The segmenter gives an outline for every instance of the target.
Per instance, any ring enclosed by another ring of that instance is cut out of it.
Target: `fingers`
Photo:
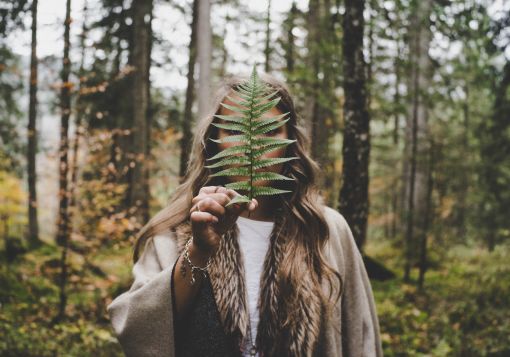
[[[194,223],[201,224],[214,223],[218,223],[218,218],[212,214],[208,212],[204,212],[194,211],[196,212],[192,212],[190,216],[190,220]]]
[[[200,207],[199,205],[200,210],[204,210],[203,208],[205,207],[203,201],[207,200],[211,200],[216,201],[219,205],[224,206],[232,199],[230,197],[223,193],[215,193],[213,194],[199,195],[195,197],[192,201],[192,211],[197,209],[196,208],[200,201]]]
[[[215,199],[219,203],[224,206],[232,199],[238,195],[240,195],[236,191],[220,186],[208,186],[202,188],[199,192],[199,194],[192,199],[192,206],[194,206],[200,201],[208,197]],[[202,203],[200,207],[202,211]]]
[[[224,216],[225,212],[225,207],[219,202],[210,195],[199,200],[194,204],[190,210],[190,213],[197,211],[208,212],[218,217]],[[228,200],[230,199],[221,196],[220,200]]]
[[[243,210],[248,209],[248,211],[254,211],[258,206],[258,202],[254,197],[250,203],[237,203],[225,208],[229,201],[240,194],[234,190],[226,188],[222,186],[203,186],[200,190],[198,195],[192,199],[192,208],[190,209],[190,213],[198,210],[208,212],[218,217],[220,217],[226,214],[232,214],[236,215],[240,214]]]
[[[203,186],[199,191],[199,195],[202,194],[220,193],[235,192],[234,190],[228,189],[222,186]]]

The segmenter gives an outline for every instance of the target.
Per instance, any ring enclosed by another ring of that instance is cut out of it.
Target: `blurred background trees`
[[[510,353],[510,325],[508,267],[510,232],[510,88],[510,6],[507,2],[479,0],[449,1],[388,0],[342,1],[320,0],[251,2],[242,0],[58,0],[0,1],[0,229],[1,271],[0,352],[9,355],[83,354],[84,350],[109,355],[120,353],[105,316],[105,304],[130,285],[131,250],[135,233],[164,205],[186,172],[195,123],[207,113],[214,87],[225,75],[249,71],[254,64],[289,83],[303,124],[312,143],[310,152],[322,167],[320,187],[328,205],[338,209],[348,220],[374,283],[386,355],[504,355]]]

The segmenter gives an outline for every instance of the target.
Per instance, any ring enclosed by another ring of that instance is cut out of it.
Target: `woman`
[[[264,158],[293,157],[299,158],[271,166],[270,170],[284,175],[294,180],[278,181],[278,187],[292,192],[273,196],[259,196],[248,203],[227,205],[238,193],[223,186],[230,181],[240,181],[239,177],[210,176],[214,169],[205,167],[207,159],[234,143],[218,143],[212,140],[232,134],[211,124],[222,120],[211,114],[198,123],[186,177],[173,195],[170,203],[143,228],[135,246],[133,274],[134,281],[129,291],[116,298],[108,307],[112,324],[127,356],[382,356],[377,318],[370,284],[359,252],[347,223],[339,213],[325,205],[315,185],[318,167],[308,154],[308,143],[300,126],[291,96],[285,85],[270,75],[262,75],[263,82],[281,98],[278,105],[264,115],[269,117],[289,112],[287,124],[265,135],[296,140],[288,146],[265,154]],[[235,95],[234,91],[248,77],[230,77],[219,87],[212,114],[228,115],[232,112],[220,103],[237,105],[229,99]]]

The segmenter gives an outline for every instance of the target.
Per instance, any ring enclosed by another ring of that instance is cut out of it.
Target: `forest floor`
[[[403,271],[401,258],[386,242],[380,245],[373,244],[368,247],[367,253],[395,269],[398,276],[393,280],[382,282],[372,282],[378,313],[385,356],[510,356],[510,281],[509,246],[500,246],[492,252],[476,247],[468,248],[464,246],[451,247],[447,252],[433,258],[432,266],[426,274],[424,287],[420,292],[415,281],[408,284],[403,283],[402,275],[398,273]],[[417,270],[412,278],[417,278]]]
[[[510,246],[501,246],[491,253],[483,249],[458,246],[450,249],[440,264],[436,263],[427,273],[424,291],[420,291],[412,284],[403,284],[400,276],[392,280],[372,283],[377,305],[385,356],[510,356],[510,265],[508,261]],[[126,290],[130,285],[131,248],[105,247],[94,255],[93,259],[87,260],[75,252],[70,256],[71,276],[69,280],[69,290],[68,319],[58,323],[53,322],[58,306],[59,250],[56,246],[46,245],[38,249],[19,257],[13,262],[7,263],[1,250],[0,273],[0,356],[122,356],[121,350],[110,327],[105,309],[111,298]],[[401,262],[397,251],[386,243],[371,243],[367,248],[367,253],[395,271],[401,271]]]

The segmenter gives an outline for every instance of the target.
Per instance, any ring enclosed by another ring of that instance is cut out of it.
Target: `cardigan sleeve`
[[[134,280],[130,289],[113,300],[107,308],[111,322],[119,341],[126,356],[154,357],[159,356],[174,357],[175,353],[174,340],[173,311],[173,305],[171,289],[173,268],[177,259],[177,254],[174,249],[168,246],[169,242],[167,238],[163,245],[165,249],[164,259],[159,259],[155,241],[156,237],[147,241],[145,248],[139,260],[134,264],[132,272]]]
[[[376,310],[374,299],[369,279],[360,253],[355,243],[352,232],[344,218],[340,214],[340,232],[342,248],[344,255],[344,276],[341,315],[342,335],[342,356],[379,357],[383,355],[380,337],[379,325]]]

